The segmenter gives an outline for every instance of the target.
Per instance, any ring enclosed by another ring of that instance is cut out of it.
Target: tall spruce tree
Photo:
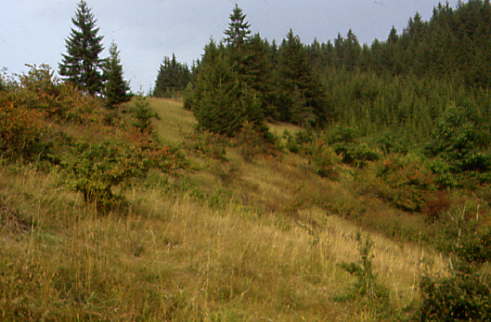
[[[226,43],[229,47],[233,47],[238,48],[242,46],[246,43],[251,32],[250,29],[250,24],[246,20],[246,16],[243,12],[241,8],[236,4],[230,17],[230,22],[228,28],[225,32],[226,37],[225,38]]]
[[[98,57],[103,50],[102,41],[103,37],[98,35],[99,30],[96,26],[96,20],[90,9],[85,1],[80,0],[75,16],[71,21],[76,27],[71,29],[71,34],[66,40],[66,45],[67,53],[63,55],[63,60],[59,67],[59,73],[68,81],[72,82],[81,89],[86,91],[91,94],[100,93],[103,87],[103,83],[102,70],[103,60]]]
[[[258,110],[258,102],[255,96],[245,93],[237,74],[231,69],[230,57],[225,47],[221,45],[217,46],[212,40],[205,48],[205,52],[197,74],[192,96],[189,97],[193,113],[198,121],[198,125],[200,129],[228,136],[235,136],[242,126],[244,122],[249,120],[254,111]]]
[[[129,94],[128,96],[129,87],[128,82],[124,80],[123,75],[123,68],[119,56],[119,51],[116,44],[112,43],[109,51],[110,55],[106,60],[103,68],[104,88],[103,93],[105,97],[106,101],[108,107],[113,108],[118,104],[125,102],[129,100]]]
[[[235,74],[236,80],[237,94],[241,101],[254,101],[255,103],[246,109],[246,120],[254,124],[259,129],[263,129],[264,112],[266,105],[265,98],[267,97],[266,88],[266,80],[263,76],[270,72],[265,61],[267,53],[264,43],[258,34],[252,37],[251,36],[250,24],[246,20],[247,16],[243,12],[241,8],[236,4],[229,18],[230,20],[228,28],[224,33],[225,35],[226,50],[231,69]]]
[[[205,48],[205,53],[200,64],[189,95],[186,95],[185,106],[192,109],[200,128],[224,135],[235,136],[242,127],[245,122],[250,122],[258,132],[266,135],[267,129],[264,125],[264,100],[262,80],[263,73],[269,68],[265,62],[268,58],[266,45],[259,36],[250,37],[249,25],[246,20],[246,16],[236,4],[230,17],[229,27],[225,32],[225,41],[217,46],[212,40]]]

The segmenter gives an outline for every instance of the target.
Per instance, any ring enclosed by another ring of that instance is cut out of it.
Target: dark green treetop
[[[129,87],[128,82],[124,80],[123,75],[123,68],[119,56],[119,51],[116,44],[112,42],[109,52],[110,56],[105,62],[103,69],[104,74],[103,74],[105,83],[103,92],[107,102],[107,106],[112,108],[116,105],[124,102],[129,100],[129,94],[128,96]]]
[[[237,81],[237,74],[233,72],[227,53],[224,47],[211,41],[205,48],[205,53],[202,60],[196,80],[192,100],[192,110],[198,122],[198,128],[216,133],[233,137],[240,128],[246,117],[248,104],[240,98],[241,88]]]
[[[319,80],[313,72],[309,64],[308,55],[307,51],[304,47],[299,38],[290,30],[286,38],[282,43],[279,52],[278,75],[278,94],[277,96],[279,100],[277,104],[280,108],[279,112],[281,120],[303,125],[319,125],[326,121],[327,114],[324,90]]]
[[[251,32],[250,29],[250,24],[246,20],[246,16],[243,12],[241,8],[236,4],[230,17],[230,21],[228,29],[225,32],[226,37],[225,40],[228,46],[233,47],[241,47],[246,43],[249,36]]]
[[[173,53],[172,58],[164,57],[164,60],[160,67],[158,75],[156,80],[154,89],[153,96],[160,97],[172,97],[176,94],[184,90],[188,84],[191,80],[191,72],[186,64],[178,62],[175,55]]]
[[[96,20],[90,9],[85,1],[80,0],[75,16],[71,21],[76,27],[71,29],[71,34],[66,40],[66,45],[67,53],[63,55],[63,60],[59,67],[59,73],[68,81],[72,82],[81,89],[93,94],[100,93],[103,87],[103,80],[101,70],[104,61],[98,57],[103,50],[102,41],[103,37],[98,35],[99,30],[96,26]]]

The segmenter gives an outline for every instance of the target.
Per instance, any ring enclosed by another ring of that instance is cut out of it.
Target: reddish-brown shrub
[[[41,154],[46,153],[47,146],[43,143],[43,139],[47,136],[47,128],[42,124],[43,114],[41,111],[28,109],[21,107],[17,107],[16,108],[12,102],[0,105],[0,154],[9,159],[16,159],[18,158],[31,159]]]
[[[423,212],[426,216],[426,219],[431,222],[438,220],[443,213],[449,210],[451,203],[449,199],[447,191],[438,191],[434,193],[430,196],[423,207]]]

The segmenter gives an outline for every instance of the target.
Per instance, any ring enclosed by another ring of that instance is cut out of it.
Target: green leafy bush
[[[425,275],[420,284],[422,296],[422,303],[419,314],[420,321],[487,321],[491,320],[491,283],[478,273],[472,272],[460,272],[453,272],[451,277],[443,278],[432,278]]]
[[[341,162],[348,164],[356,166],[355,167],[362,168],[367,165],[367,161],[376,161],[380,159],[380,155],[369,147],[367,144],[363,143],[359,144],[353,143],[338,143],[334,145],[334,150],[337,154],[341,156]]]
[[[450,165],[442,159],[437,158],[428,162],[427,166],[432,172],[435,176],[435,182],[439,188],[455,188],[461,186],[461,178],[453,172],[452,174],[452,169]]]
[[[468,263],[477,264],[481,264],[491,260],[491,227],[483,228],[479,219],[479,212],[477,207],[466,205],[464,207],[453,209],[440,219],[441,227],[441,234],[437,246],[439,250],[455,257],[459,260]]]
[[[293,153],[305,152],[303,147],[307,146],[313,142],[315,137],[314,133],[310,130],[305,130],[299,131],[292,135],[289,131],[285,130],[282,137],[285,142],[285,146],[287,150]]]
[[[403,142],[402,138],[396,134],[392,132],[387,132],[376,138],[375,142],[378,148],[386,155],[393,153],[397,153],[406,154],[408,150],[407,142]]]
[[[336,126],[326,134],[326,142],[331,145],[336,153],[341,156],[341,162],[348,164],[356,166],[354,167],[362,168],[366,165],[368,161],[375,161],[380,159],[380,155],[365,143],[358,142],[357,137],[359,136],[356,129],[349,127]]]
[[[403,158],[394,158],[385,160],[377,165],[377,171],[376,176],[384,181],[384,187],[373,187],[378,190],[380,197],[387,200],[392,203],[397,207],[407,211],[419,211],[423,209],[427,202],[432,197],[432,193],[435,189],[434,182],[434,178],[431,172],[425,168],[421,160],[410,155]]]
[[[322,177],[326,177],[332,179],[336,179],[338,176],[337,170],[337,166],[341,160],[340,158],[330,146],[325,145],[323,140],[318,139],[308,146],[308,157],[310,166],[316,174]]]
[[[115,193],[113,189],[117,186],[128,184],[132,178],[143,177],[147,172],[150,165],[149,161],[144,158],[139,150],[134,147],[123,144],[105,142],[100,144],[75,144],[72,149],[71,154],[65,156],[62,162],[62,166],[66,176],[66,181],[74,190],[83,194],[84,201],[90,203],[95,203],[98,210],[106,211],[122,204],[123,197]]]
[[[482,265],[491,260],[491,228],[482,229],[479,220],[479,208],[466,206],[462,208],[458,208],[448,212],[446,218],[441,218],[442,226],[438,249],[448,254],[451,259],[450,270],[451,275],[447,277],[439,277],[423,276],[420,285],[422,297],[422,303],[418,314],[421,321],[491,321],[491,282],[489,274],[485,270],[481,270]]]
[[[358,136],[357,130],[351,127],[348,127],[336,126],[327,133],[327,141],[329,144],[344,143],[353,143]]]
[[[457,173],[465,171],[472,171],[485,172],[491,170],[491,156],[485,152],[491,140],[491,134],[489,120],[483,120],[472,107],[450,106],[441,116],[437,121],[435,129],[433,132],[433,140],[427,147],[428,154],[440,157],[448,163],[452,172]]]

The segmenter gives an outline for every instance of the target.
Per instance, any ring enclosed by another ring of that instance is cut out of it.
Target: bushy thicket
[[[98,210],[105,211],[125,203],[120,190],[134,180],[145,176],[151,167],[165,172],[172,171],[184,165],[183,158],[176,150],[160,145],[153,134],[151,118],[155,117],[144,98],[138,97],[134,104],[126,107],[131,113],[122,114],[123,111],[110,111],[106,109],[104,100],[82,92],[69,83],[63,83],[54,78],[51,69],[47,66],[33,66],[29,72],[10,84],[8,90],[0,91],[0,156],[5,160],[44,163],[50,168],[64,172],[64,182],[75,191],[82,193],[85,201],[96,204]],[[63,130],[70,126],[78,127],[81,133],[74,136]],[[100,136],[92,137],[91,132],[100,132]]]
[[[479,210],[471,207],[464,207],[448,213],[445,219],[447,223],[444,228],[439,248],[449,254],[451,259],[450,276],[446,277],[434,277],[426,275],[422,279],[420,284],[422,295],[422,303],[417,317],[423,321],[486,321],[491,319],[491,279],[488,273],[482,269],[482,265],[491,260],[491,232],[490,228],[484,229],[479,222]]]

